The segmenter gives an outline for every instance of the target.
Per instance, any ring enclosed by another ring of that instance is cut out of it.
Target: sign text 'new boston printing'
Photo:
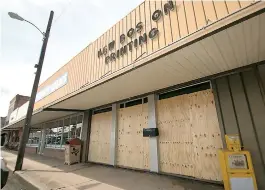
[[[127,37],[130,38],[130,42],[124,45],[126,37],[125,34],[121,34],[120,37],[119,41],[123,46],[115,52],[111,52],[114,50],[115,44],[115,40],[112,41],[108,44],[109,45],[99,49],[98,54],[98,58],[99,58],[104,55],[105,57],[105,63],[107,64],[110,62],[112,62],[126,54],[127,54],[128,48],[130,52],[134,48],[132,47],[137,48],[139,44],[140,46],[147,42],[147,34],[145,33],[137,38],[133,40],[134,35],[136,32],[139,33],[143,30],[143,26],[144,26],[142,22],[140,22],[134,27],[136,28],[130,28],[127,33]],[[165,3],[163,8],[164,10],[165,15],[168,15],[169,11],[175,10],[174,9],[174,5],[172,1],[167,1],[169,2]],[[158,36],[159,32],[158,28],[153,28],[149,31],[148,36],[151,40]],[[156,22],[162,17],[162,12],[161,10],[157,10],[153,12],[152,16],[152,20]]]

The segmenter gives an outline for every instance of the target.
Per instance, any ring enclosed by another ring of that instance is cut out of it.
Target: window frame
[[[60,119],[48,122],[44,125],[46,125],[45,143],[45,148],[58,149],[64,149],[65,142],[68,141],[73,138],[80,138],[81,139],[82,130],[83,126],[83,119],[84,115],[82,114],[76,114],[61,118]],[[51,139],[51,143],[48,144],[48,139],[51,138],[53,138],[51,134],[49,133],[55,128],[57,128],[55,135],[55,139],[58,139],[59,135],[60,137],[60,144],[53,143],[53,140]],[[71,131],[71,127],[75,126],[74,133],[74,134],[72,137]],[[77,132],[79,128],[81,128],[79,136],[77,137]],[[60,127],[62,127],[62,131],[60,133],[59,131]],[[66,134],[67,132],[67,138],[66,136],[65,132]],[[81,120],[82,117],[82,122]],[[67,128],[68,126],[68,130]]]

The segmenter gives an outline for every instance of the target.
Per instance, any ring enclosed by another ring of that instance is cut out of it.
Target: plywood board
[[[148,127],[148,104],[143,104],[125,108],[119,109],[118,114],[118,131],[117,150],[116,148],[117,154],[117,165],[119,166],[132,168],[143,169],[149,169],[149,138],[143,137],[143,129]]]
[[[157,101],[157,113],[159,133],[159,148],[160,168],[162,172],[190,176],[200,179],[203,179],[217,181],[221,181],[219,164],[217,154],[217,150],[222,147],[222,142],[215,106],[213,94],[211,90],[206,90]]]
[[[106,112],[104,113],[96,114],[92,116],[91,129],[90,139],[89,150],[88,160],[93,162],[109,164],[110,162],[110,141],[111,133],[112,117],[112,113],[110,112]]]

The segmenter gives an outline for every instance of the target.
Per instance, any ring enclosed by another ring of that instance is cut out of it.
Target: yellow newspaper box
[[[225,190],[257,190],[257,187],[255,175],[250,154],[249,151],[242,151],[241,148],[240,140],[238,135],[227,135],[225,136],[226,140],[227,148],[226,150],[219,150],[219,157],[222,173]]]
[[[77,138],[75,138],[69,141],[65,144],[65,163],[63,164],[67,164],[70,165],[74,163],[79,163],[80,161],[81,142],[81,140]]]

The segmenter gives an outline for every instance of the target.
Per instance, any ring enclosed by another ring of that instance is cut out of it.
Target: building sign
[[[152,40],[158,36],[159,32],[158,28],[153,28],[149,31],[148,35],[145,33],[138,38],[134,38],[135,34],[135,33],[139,33],[143,30],[144,24],[140,22],[134,27],[136,28],[130,28],[126,34],[121,34],[120,36],[119,43],[123,46],[115,52],[114,53],[115,44],[115,40],[112,40],[107,46],[103,47],[98,50],[98,58],[100,58],[105,55],[105,64],[115,61],[121,57],[122,57],[127,54],[128,51],[132,51],[134,47],[135,48],[137,48],[140,44],[140,46],[147,42],[148,38]],[[173,1],[168,1],[168,2],[164,4],[163,8],[164,10],[164,14],[168,16],[169,12],[174,10],[174,6]],[[162,10],[157,10],[153,12],[152,16],[152,20],[156,22],[160,20],[163,14]],[[125,44],[126,38],[127,36],[129,39],[129,43]]]
[[[67,83],[68,77],[68,73],[66,73],[64,74],[53,82],[52,84],[47,86],[43,89],[37,93],[35,102],[36,102],[42,99],[58,89],[62,87]]]

